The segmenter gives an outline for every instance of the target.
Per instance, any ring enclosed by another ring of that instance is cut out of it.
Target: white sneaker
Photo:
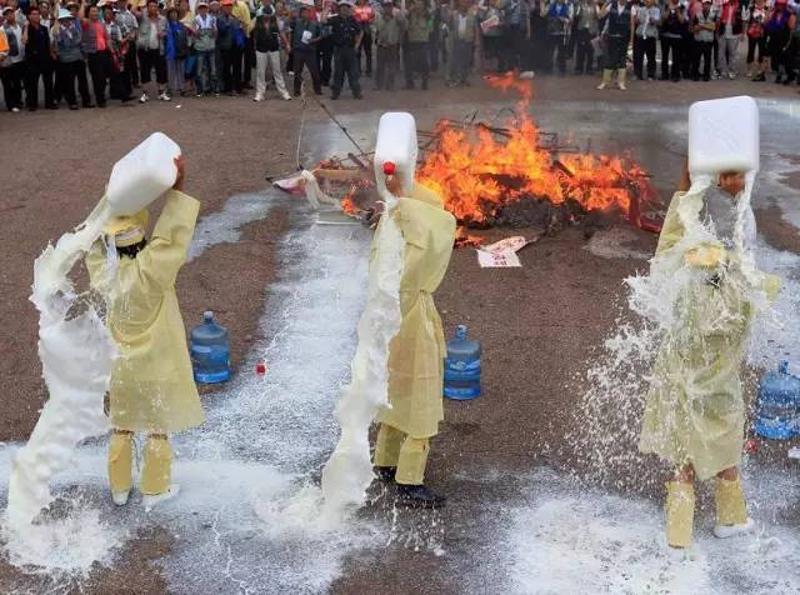
[[[731,80],[735,80],[737,75],[733,72],[731,72],[728,74],[728,78]]]
[[[178,495],[181,489],[178,484],[172,484],[167,491],[160,494],[150,495],[143,495],[143,504],[146,511],[150,511],[153,507]]]
[[[800,459],[800,446],[796,447],[794,447],[789,450],[787,454],[790,459]]]
[[[289,95],[287,94],[281,97],[286,101],[291,101],[292,99],[293,98]]]
[[[112,492],[112,500],[116,506],[123,506],[127,504],[131,490],[127,490],[123,492]]]
[[[165,92],[159,95],[159,100],[161,100],[167,102],[171,101],[171,97]]]
[[[734,525],[715,525],[713,532],[716,537],[721,539],[725,539],[748,533],[754,529],[755,525],[754,521],[749,516],[745,523]]]
[[[11,110],[12,113],[20,113],[21,110],[17,107],[13,107]]]
[[[140,103],[146,103],[148,100],[149,102],[149,97],[147,93],[146,92],[142,94],[139,100]]]
[[[253,101],[256,102],[261,102],[265,99],[262,96],[258,95],[257,95],[253,97]]]
[[[534,79],[535,74],[534,71],[524,71],[519,74],[519,79],[525,80],[529,80]]]

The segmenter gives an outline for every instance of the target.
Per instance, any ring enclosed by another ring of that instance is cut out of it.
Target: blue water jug
[[[213,312],[205,311],[203,324],[197,326],[191,331],[190,349],[195,381],[199,383],[210,384],[225,382],[230,379],[230,353],[228,333],[227,329],[215,322]]]
[[[767,439],[788,439],[800,434],[800,378],[788,373],[788,362],[784,361],[779,364],[778,370],[766,374],[762,379],[759,386],[757,414],[754,429],[757,434]]]
[[[444,364],[444,396],[456,400],[471,400],[481,395],[480,381],[481,373],[481,347],[479,342],[468,339],[467,326],[459,325],[456,329],[454,338],[447,343],[447,354]]]

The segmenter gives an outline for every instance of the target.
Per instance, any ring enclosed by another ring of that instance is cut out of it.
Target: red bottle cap
[[[383,170],[384,174],[388,176],[390,175],[394,175],[396,171],[396,166],[393,162],[389,161],[383,163]]]
[[[255,368],[256,374],[257,374],[261,376],[265,375],[267,371],[267,367],[265,361],[263,360],[259,360],[256,365],[256,370]]]
[[[749,454],[754,454],[758,452],[758,447],[759,445],[756,439],[751,438],[751,439],[746,440],[744,447],[745,452]]]

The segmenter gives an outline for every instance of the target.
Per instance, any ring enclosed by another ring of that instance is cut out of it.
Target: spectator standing
[[[700,13],[694,17],[693,24],[693,30],[695,38],[696,50],[694,61],[693,74],[693,80],[697,81],[700,77],[700,65],[701,59],[704,63],[704,67],[702,77],[704,81],[709,81],[711,76],[712,64],[712,50],[714,42],[714,33],[717,25],[714,14],[712,10],[712,0],[704,0],[702,9]]]
[[[570,42],[569,38],[572,27],[573,13],[571,5],[567,4],[566,0],[553,0],[546,5],[547,27],[547,35],[548,39],[545,72],[553,72],[553,59],[555,53],[556,63],[559,74],[565,75],[568,49]]]
[[[4,21],[2,26],[5,39],[5,44],[9,47],[0,66],[0,77],[2,81],[6,106],[7,110],[13,112],[19,112],[22,107],[22,91],[25,72],[25,45],[23,41],[23,28],[17,21],[17,13],[12,5],[6,5],[2,11]]]
[[[25,85],[27,110],[32,111],[37,111],[39,102],[39,87],[41,79],[44,89],[44,102],[47,109],[57,109],[54,97],[53,81],[54,67],[51,51],[51,43],[48,29],[41,22],[41,15],[38,7],[34,6],[30,10],[28,16],[28,22],[23,33],[23,38],[25,42]]]
[[[658,34],[658,25],[661,20],[661,9],[655,4],[655,0],[645,0],[644,5],[636,6],[633,12],[634,16],[635,33],[633,50],[634,72],[637,79],[645,80],[644,65],[645,58],[647,61],[647,79],[652,80],[656,77],[656,49]]]
[[[288,42],[280,28],[276,14],[274,10],[264,10],[257,14],[254,27],[253,38],[256,55],[256,94],[253,101],[259,102],[264,100],[266,92],[266,71],[269,69],[278,92],[285,101],[291,99],[286,87],[281,66],[280,55],[281,47],[288,48]]]
[[[167,25],[165,41],[165,56],[167,67],[168,80],[167,95],[171,97],[177,94],[185,96],[185,63],[189,53],[189,31],[178,19],[179,13],[178,8],[172,7],[166,11]]]
[[[500,62],[502,58],[503,47],[501,15],[498,5],[500,0],[490,0],[487,4],[479,8],[478,18],[479,18],[484,60],[496,60],[497,71],[500,71]]]
[[[152,81],[152,74],[155,70],[157,96],[159,100],[169,101],[170,97],[166,92],[167,79],[166,64],[164,56],[164,48],[167,24],[165,17],[159,13],[159,6],[157,0],[147,0],[145,11],[137,14],[139,24],[137,32],[137,51],[139,60],[141,85],[144,89],[140,99],[141,104],[149,101],[150,97],[147,91]]]
[[[375,12],[373,8],[367,0],[357,0],[357,4],[353,9],[353,15],[357,23],[361,26],[362,32],[362,37],[358,47],[358,59],[359,69],[361,69],[362,55],[364,56],[364,61],[365,67],[364,74],[368,77],[372,77],[373,67],[373,34],[372,29],[375,19]]]
[[[477,19],[475,11],[471,8],[470,0],[458,0],[457,10],[453,12],[448,27],[452,41],[452,56],[448,82],[449,86],[469,86],[468,79],[472,64],[477,33]]]
[[[115,11],[111,1],[100,0],[103,5],[102,12],[104,22],[108,35],[107,55],[102,58],[109,84],[110,98],[119,100],[123,103],[130,101],[132,89],[124,74],[125,62],[125,55],[128,50],[128,40],[115,20]]]
[[[377,67],[375,81],[375,89],[393,91],[394,87],[395,75],[400,65],[400,47],[405,31],[405,15],[395,7],[392,0],[383,0],[382,10],[376,17],[375,31]]]
[[[321,38],[317,45],[318,68],[320,72],[321,82],[322,86],[330,86],[333,69],[333,64],[334,48],[330,23],[330,19],[337,14],[336,4],[331,0],[326,0],[319,13],[319,21],[321,28]]]
[[[627,52],[632,43],[634,27],[632,7],[626,0],[612,0],[603,7],[601,15],[605,18],[604,35],[607,40],[607,49],[602,81],[597,88],[603,91],[611,82],[616,71],[617,85],[620,90],[626,90],[626,84]]]
[[[747,32],[748,46],[746,62],[748,71],[747,76],[753,80],[761,82],[767,80],[765,75],[767,62],[765,23],[768,17],[768,13],[765,0],[755,0],[754,4],[746,9]]]
[[[81,21],[79,17],[79,7],[74,2],[69,4],[68,10],[59,13],[59,20],[56,33],[52,40],[57,57],[57,73],[62,75],[61,82],[56,85],[59,90],[69,102],[70,97],[69,92],[70,87],[74,98],[74,88],[76,80],[83,108],[93,108],[88,84],[87,67],[83,50],[83,33]],[[67,13],[72,18],[67,18]]]
[[[660,28],[661,62],[661,80],[671,80],[676,83],[680,80],[681,42],[685,25],[685,12],[676,0],[669,0],[661,15]]]
[[[194,46],[197,58],[197,96],[200,97],[207,94],[219,94],[219,86],[217,74],[216,46],[217,30],[217,20],[215,16],[210,14],[208,0],[198,0],[196,7],[198,12],[195,18],[194,33]]]
[[[321,40],[321,29],[318,23],[311,18],[311,10],[309,6],[303,5],[297,18],[293,20],[291,27],[291,45],[293,53],[294,91],[295,96],[300,96],[301,90],[303,69],[307,68],[312,79],[313,90],[316,95],[322,95],[321,80],[316,57],[316,44]]]
[[[356,19],[351,0],[339,0],[337,15],[331,17],[331,34],[334,47],[334,67],[331,99],[336,100],[340,96],[346,76],[354,99],[363,99],[359,80],[360,74],[359,66],[360,62],[358,53],[364,38],[364,22]]]
[[[242,24],[233,14],[234,0],[222,0],[222,10],[217,19],[218,37],[218,45],[222,60],[222,71],[221,78],[224,92],[229,95],[239,95],[243,93],[243,80],[241,71],[243,62],[242,56],[246,45],[246,37]]]
[[[501,69],[517,69],[525,73],[532,73],[529,66],[529,55],[528,46],[531,40],[531,23],[529,6],[527,0],[503,0],[501,7],[503,15],[506,62]]]
[[[240,89],[239,93],[245,88],[252,89],[252,70],[255,64],[255,54],[250,35],[252,19],[250,5],[244,0],[233,0],[232,14],[235,19],[236,27],[234,38],[235,44],[240,51],[239,79],[238,88]]]
[[[138,87],[139,83],[139,77],[136,53],[136,43],[138,27],[138,21],[135,15],[128,9],[127,0],[117,0],[115,20],[121,31],[125,41],[126,47],[126,51],[124,56],[123,75],[123,83],[125,87],[129,87],[132,91],[133,87]]]
[[[404,53],[406,89],[414,89],[414,75],[419,75],[421,79],[421,86],[423,90],[428,90],[429,66],[429,44],[432,25],[429,12],[423,0],[409,0],[408,5],[407,30],[407,42]]]
[[[575,58],[575,74],[594,74],[594,53],[593,40],[599,35],[599,22],[597,0],[580,0],[576,5],[575,24],[576,47]]]
[[[718,35],[717,40],[720,72],[721,76],[726,77],[732,80],[736,78],[737,74],[736,70],[737,56],[739,49],[739,43],[744,31],[742,11],[739,0],[727,0],[722,5],[719,12],[718,29]]]
[[[111,66],[110,62],[111,58],[110,46],[111,42],[108,31],[100,15],[98,6],[92,5],[85,8],[85,17],[82,23],[83,31],[83,45],[87,58],[87,64],[91,76],[96,103],[99,108],[106,108],[106,89],[110,75]]]
[[[790,41],[790,20],[792,16],[788,9],[786,0],[775,0],[775,4],[765,25],[765,30],[767,37],[766,45],[772,71],[776,73],[776,83],[781,83],[786,70],[784,62],[785,53]]]

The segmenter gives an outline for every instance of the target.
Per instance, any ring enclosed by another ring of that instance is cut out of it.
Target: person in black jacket
[[[681,53],[682,41],[686,27],[686,15],[677,0],[669,0],[662,12],[660,27],[661,61],[661,80],[671,80],[677,83],[681,77]],[[670,54],[672,61],[670,69]]]
[[[363,35],[363,30],[361,26],[352,15],[352,5],[351,0],[340,0],[338,7],[338,14],[329,18],[329,24],[331,28],[331,36],[334,46],[334,69],[331,99],[338,99],[342,89],[346,75],[354,98],[359,99],[363,98],[359,81],[359,62],[356,48],[360,45]]]
[[[49,31],[41,22],[41,15],[38,7],[32,7],[29,12],[27,25],[23,37],[25,41],[25,52],[26,72],[25,76],[26,98],[27,107],[29,111],[34,111],[38,108],[39,88],[39,80],[43,79],[45,105],[46,109],[58,109],[54,99],[54,88],[53,84],[54,70],[54,63],[51,51]]]
[[[253,100],[259,102],[264,100],[266,92],[266,70],[270,69],[277,90],[284,100],[290,100],[291,98],[286,87],[280,63],[281,42],[284,48],[288,46],[288,40],[280,30],[276,15],[274,11],[263,11],[257,15],[252,36],[256,55],[256,94]]]

